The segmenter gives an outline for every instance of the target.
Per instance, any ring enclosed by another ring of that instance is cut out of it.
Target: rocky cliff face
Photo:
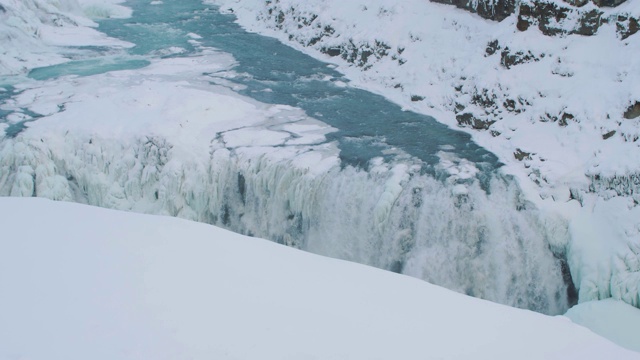
[[[564,0],[564,3],[551,0],[524,0],[519,4],[517,28],[521,31],[525,31],[533,26],[538,28],[543,34],[551,36],[559,35],[576,34],[589,36],[594,35],[603,24],[615,24],[619,38],[624,39],[638,32],[638,18],[624,11],[616,12],[600,8],[621,5],[625,0],[600,1],[596,0],[592,3],[582,0]]]
[[[616,24],[619,36],[623,39],[635,34],[640,28],[638,18],[623,11],[616,13],[607,12],[608,8],[617,7],[628,0],[525,0],[518,1],[514,0],[430,0],[433,2],[452,5],[476,14],[486,19],[497,21],[501,21],[514,14],[518,16],[517,28],[521,31],[525,31],[532,27],[537,27],[543,34],[551,36],[572,34],[593,35],[597,32],[601,25],[609,23]]]

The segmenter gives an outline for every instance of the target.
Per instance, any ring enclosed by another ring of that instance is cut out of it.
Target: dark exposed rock
[[[471,127],[477,130],[487,130],[496,120],[485,120],[479,119],[470,113],[465,113],[456,115],[456,119],[460,127]]]
[[[372,66],[369,63],[370,58],[373,57],[378,60],[388,55],[391,48],[383,42],[376,40],[373,45],[365,43],[356,44],[351,38],[345,43],[338,48],[335,47],[322,49],[323,52],[331,56],[336,56],[340,55],[344,60],[366,70]]]
[[[640,30],[639,19],[631,17],[626,14],[618,15],[616,22],[617,33],[623,40],[636,33]]]
[[[488,19],[500,21],[514,13],[518,13],[516,28],[521,31],[526,31],[532,26],[537,26],[543,34],[550,36],[573,34],[577,34],[589,36],[595,34],[601,25],[608,23],[617,23],[619,36],[623,39],[638,32],[639,28],[638,19],[624,13],[616,15],[610,18],[603,18],[604,12],[596,8],[590,7],[584,8],[590,1],[598,7],[616,7],[628,0],[563,0],[565,4],[550,0],[479,0],[475,1],[463,0],[430,0],[434,2],[448,4],[477,14]],[[486,56],[492,55],[500,49],[497,42],[490,42],[486,50]],[[563,22],[570,17],[572,21]],[[578,21],[574,21],[577,17]]]
[[[276,17],[275,19],[277,24],[281,25],[284,21],[285,17],[285,15],[281,10]]]
[[[515,105],[516,107],[516,103],[515,100],[509,99],[508,99],[503,103],[503,107],[508,111],[512,112],[516,110]]]
[[[411,100],[412,102],[416,102],[424,100],[426,98],[423,96],[415,95],[411,95]]]
[[[603,14],[600,10],[595,9],[583,13],[580,20],[579,25],[575,30],[574,33],[587,36],[595,34],[599,28],[603,24],[602,17]]]
[[[516,152],[514,152],[514,157],[519,161],[527,160],[531,160],[531,153],[526,152],[522,150],[519,147],[518,149],[517,147]]]
[[[558,117],[550,114],[549,113],[545,113],[540,119],[541,122],[550,122],[548,121],[554,122],[558,121]]]
[[[562,0],[565,2],[569,4],[574,6],[581,7],[585,5],[590,1],[588,0]]]
[[[6,11],[6,10],[0,3],[0,13],[5,13]]]
[[[336,47],[332,47],[330,48],[321,48],[321,50],[320,51],[328,55],[333,57],[341,55],[341,49]]]
[[[576,121],[574,115],[570,113],[564,112],[559,113],[561,114],[555,115],[554,115],[547,113],[543,116],[540,119],[541,122],[556,122],[561,126],[567,126],[569,123],[569,121]]]
[[[579,7],[587,4],[586,0],[564,0],[567,5],[547,0],[523,0],[518,9],[518,20],[516,26],[521,31],[526,31],[532,26],[537,26],[543,34],[550,36],[573,34],[589,36],[594,35],[603,24],[612,23],[616,24],[618,35],[624,39],[638,32],[640,28],[638,19],[624,13],[609,17],[604,17],[604,12],[597,8],[590,7],[586,9]],[[617,6],[626,0],[592,0],[598,6]],[[578,22],[570,21],[564,22],[569,16],[573,19],[577,18]]]
[[[636,103],[628,108],[625,112],[623,116],[627,119],[632,119],[640,117],[640,102],[636,102]]]
[[[501,49],[501,45],[500,47],[498,40],[493,40],[487,44],[486,51],[486,56],[490,56],[494,54],[499,50]]]
[[[484,18],[497,21],[501,21],[514,13],[515,13],[517,0],[501,0],[485,1],[481,0],[476,2],[467,0],[430,0],[439,3],[453,5],[459,8],[467,10],[473,13],[475,13]]]
[[[491,93],[491,95],[487,89],[484,89],[480,92],[476,92],[472,97],[471,102],[484,108],[492,108],[496,106],[496,95]]]
[[[558,124],[561,126],[567,126],[569,121],[575,119],[574,115],[569,113],[564,112],[564,113],[561,114]]]
[[[616,131],[615,130],[611,130],[613,131],[610,131],[602,135],[603,140],[606,140],[610,138],[614,135],[615,135]]]
[[[531,25],[529,18],[529,16],[518,15],[518,19],[516,24],[516,28],[520,31],[527,31]]]
[[[541,32],[546,35],[552,36],[567,32],[559,24],[568,17],[568,14],[574,10],[570,5],[563,6],[562,4],[546,2],[541,0],[527,2],[521,3],[519,10],[517,28],[522,31],[526,30],[532,25],[537,25]]]
[[[592,0],[594,4],[600,7],[615,7],[627,1],[628,0]]]
[[[508,69],[515,65],[532,62],[533,61],[539,61],[539,58],[537,57],[530,51],[526,53],[519,51],[515,53],[511,53],[508,47],[501,51],[501,60],[500,62],[502,66]]]

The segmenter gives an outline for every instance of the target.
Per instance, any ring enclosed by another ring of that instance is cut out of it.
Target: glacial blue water
[[[428,116],[408,111],[378,95],[351,87],[336,86],[337,81],[348,83],[341,74],[324,63],[291,48],[274,39],[245,31],[234,22],[234,16],[219,13],[216,8],[204,5],[199,0],[177,1],[165,1],[161,6],[151,6],[147,1],[133,0],[126,3],[135,10],[133,18],[102,21],[98,30],[137,45],[128,51],[130,58],[109,56],[106,60],[101,58],[78,61],[32,70],[29,77],[41,80],[57,76],[73,74],[82,76],[122,69],[134,69],[147,65],[143,57],[166,56],[163,51],[172,47],[183,48],[185,53],[170,56],[192,56],[196,50],[188,41],[188,32],[202,36],[202,45],[216,48],[233,55],[238,62],[234,70],[243,75],[232,80],[247,87],[239,92],[264,103],[284,104],[302,108],[310,115],[338,129],[327,137],[339,143],[343,164],[365,167],[373,157],[391,158],[393,153],[385,150],[397,148],[429,165],[435,165],[440,160],[436,154],[445,146],[458,156],[474,162],[488,173],[500,165],[496,157],[473,142],[468,134],[451,129]],[[433,168],[425,166],[426,172]]]

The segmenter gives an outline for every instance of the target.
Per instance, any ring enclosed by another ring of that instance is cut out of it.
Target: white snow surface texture
[[[640,117],[628,120],[622,114],[640,99],[640,34],[622,40],[616,35],[615,24],[602,25],[595,36],[544,36],[535,26],[523,33],[516,29],[517,14],[497,23],[456,8],[423,0],[392,1],[388,0],[312,0],[306,1],[206,0],[239,17],[238,22],[248,30],[275,37],[285,43],[320,59],[334,63],[352,80],[351,84],[383,95],[409,109],[430,115],[452,127],[459,128],[455,114],[468,113],[490,124],[486,130],[460,128],[472,134],[476,142],[493,152],[506,164],[505,171],[517,176],[529,197],[540,208],[570,222],[571,240],[566,249],[573,279],[579,291],[580,302],[613,297],[636,306],[640,304]],[[601,8],[606,18],[620,14],[640,15],[640,1],[629,1],[615,8]],[[519,52],[533,57],[521,64],[506,66],[501,64],[502,51],[512,55]],[[486,47],[495,40],[501,49],[490,56]],[[576,19],[569,16],[561,26],[574,27]],[[519,161],[514,154],[524,155]]]
[[[0,359],[64,360],[73,359],[266,359],[515,359],[639,359],[639,354],[624,349],[561,316],[551,317],[465,296],[416,279],[352,263],[317,256],[255,238],[246,237],[216,227],[175,218],[137,214],[33,198],[0,198],[0,215],[3,235],[0,240]]]

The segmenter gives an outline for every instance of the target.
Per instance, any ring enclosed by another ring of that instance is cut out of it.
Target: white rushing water
[[[355,148],[367,162],[354,167],[345,162],[341,146],[358,138],[352,133],[342,135],[340,123],[327,124],[311,118],[302,110],[288,105],[270,105],[233,92],[241,89],[248,96],[251,89],[237,79],[252,76],[229,55],[201,44],[200,35],[178,27],[171,35],[194,48],[190,50],[151,49],[144,59],[151,65],[135,70],[142,65],[123,62],[123,70],[49,79],[43,75],[39,80],[18,84],[3,105],[5,137],[0,141],[0,196],[37,196],[126,210],[169,215],[215,224],[243,233],[265,238],[320,254],[350,260],[410,275],[466,294],[506,304],[552,314],[562,313],[571,305],[560,259],[568,240],[567,225],[562,220],[546,218],[524,198],[515,181],[489,166],[463,158],[455,149],[467,146],[465,137],[430,154],[438,163],[431,164],[398,146],[383,144],[383,153],[391,156],[374,156],[369,147]],[[198,0],[149,15],[135,12],[130,24],[152,23],[166,16],[189,16],[191,22],[221,14],[203,10]],[[327,112],[344,109],[345,113],[351,104],[339,101],[325,105]],[[337,89],[345,84],[329,80],[325,82]],[[253,55],[262,58],[272,55],[260,52]],[[61,69],[40,69],[40,74]],[[187,52],[187,56],[165,56]]]

